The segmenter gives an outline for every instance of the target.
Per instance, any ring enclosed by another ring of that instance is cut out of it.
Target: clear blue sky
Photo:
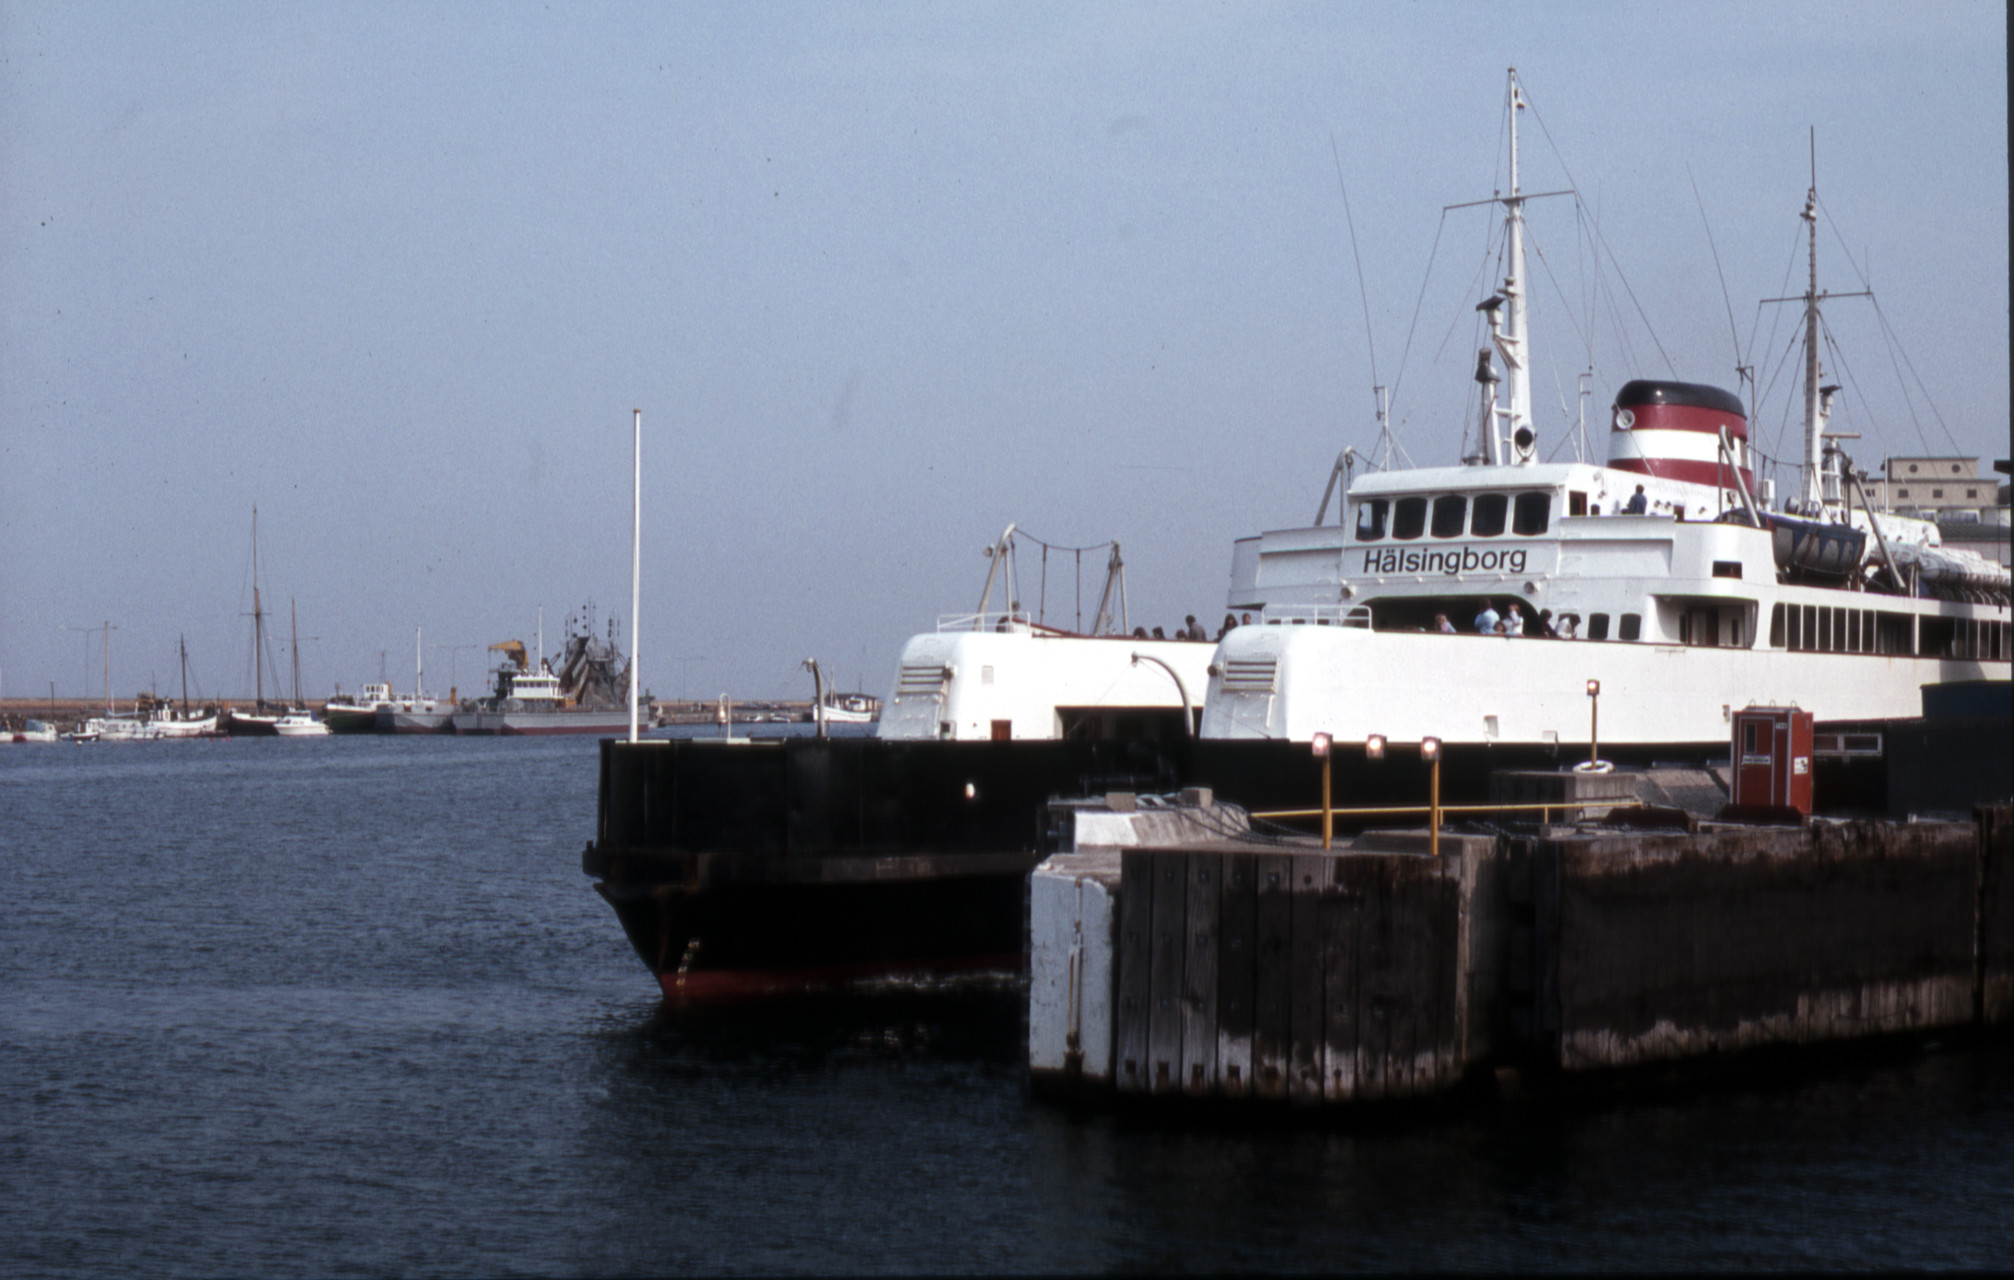
[[[1234,537],[1309,521],[1337,450],[1374,443],[1369,333],[1415,461],[1452,461],[1469,401],[1488,214],[1440,214],[1497,182],[1505,67],[1518,66],[1537,113],[1526,121],[1527,191],[1576,184],[1614,260],[1595,297],[1626,332],[1595,338],[1594,434],[1622,380],[1664,375],[1731,385],[1738,348],[1771,379],[1789,331],[1752,338],[1760,300],[1802,288],[1796,242],[1816,126],[1826,285],[1850,291],[1866,272],[1914,375],[1861,301],[1832,306],[1863,466],[1890,452],[2008,453],[2008,226],[2006,15],[2000,3],[1544,4],[117,4],[0,2],[0,693],[99,692],[99,638],[72,629],[111,620],[113,692],[174,688],[179,633],[204,693],[249,690],[250,528],[256,502],[269,607],[298,601],[304,693],[391,675],[408,686],[414,627],[426,628],[429,686],[477,685],[487,643],[532,636],[543,603],[550,651],[569,610],[627,613],[630,409],[646,414],[644,681],[661,695],[803,696],[799,659],[817,654],[842,683],[884,693],[902,638],[978,601],[985,546],[1009,520],[1057,543],[1123,542],[1135,623],[1220,614]],[[1566,428],[1587,356],[1586,254],[1569,201],[1538,205],[1537,401],[1548,450]],[[1795,388],[1779,379],[1755,416],[1767,445]],[[1069,577],[1052,561],[1050,608],[1070,620]],[[1364,271],[1361,294],[1337,175],[1340,159]]]

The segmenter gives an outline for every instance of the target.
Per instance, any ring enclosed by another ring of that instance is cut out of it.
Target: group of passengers
[[[1574,614],[1562,615],[1556,624],[1552,610],[1542,610],[1528,622],[1516,601],[1510,601],[1500,615],[1493,604],[1485,599],[1472,625],[1477,634],[1517,638],[1575,639],[1578,620]],[[1443,634],[1456,634],[1457,630],[1444,612],[1435,615],[1434,630]]]
[[[1175,629],[1175,634],[1171,637],[1164,634],[1163,628],[1155,626],[1150,633],[1145,627],[1136,627],[1133,632],[1133,639],[1172,639],[1182,641],[1211,642],[1212,638],[1194,615],[1186,615],[1184,625]],[[1228,632],[1238,626],[1251,624],[1251,613],[1244,613],[1242,623],[1237,616],[1227,613],[1214,640],[1221,641]]]

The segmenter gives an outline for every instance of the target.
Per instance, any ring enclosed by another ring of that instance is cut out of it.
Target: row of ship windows
[[[1471,537],[1482,538],[1501,536],[1508,528],[1516,536],[1543,535],[1549,527],[1551,492],[1526,492],[1517,494],[1487,493],[1475,495],[1449,494],[1436,497],[1415,496],[1396,499],[1365,499],[1358,502],[1355,538],[1359,541],[1378,541],[1388,535],[1395,540],[1413,540],[1428,534],[1437,538]]]
[[[2007,623],[1975,618],[1923,617],[1884,611],[1778,603],[1772,608],[1770,638],[1772,647],[1803,651],[1935,656],[2005,661],[2014,653],[2014,638]]]

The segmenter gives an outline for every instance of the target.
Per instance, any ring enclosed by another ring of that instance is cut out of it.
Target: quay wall
[[[1822,822],[1803,827],[1710,826],[1700,832],[1608,831],[1441,837],[1441,857],[1427,857],[1425,833],[1369,833],[1339,850],[1221,841],[1044,863],[1030,888],[1031,996],[1053,1012],[1030,1020],[1030,1069],[1037,1091],[1333,1105],[1444,1094],[1501,1066],[1570,1076],[1780,1046],[1807,1046],[1907,1033],[2014,1025],[2014,807],[1980,808],[1975,822]]]
[[[1624,1067],[1773,1045],[1804,1044],[1961,1025],[1973,1019],[1979,850],[1975,831],[1966,824],[1853,822],[1790,832],[1760,828],[1721,830],[1693,835],[1638,835],[1534,841],[1531,854],[1537,929],[1539,1058],[1564,1070]]]

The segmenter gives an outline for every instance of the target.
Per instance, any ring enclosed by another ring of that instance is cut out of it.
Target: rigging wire
[[[1339,149],[1333,133],[1331,135],[1332,153],[1351,239],[1352,251],[1358,277],[1373,386],[1377,385],[1378,381],[1374,339],[1368,305],[1368,297],[1352,215],[1340,162]]]
[[[1688,161],[1686,169],[1716,268],[1730,329],[1731,343],[1735,353],[1737,379],[1741,368],[1740,340],[1732,309],[1731,298],[1712,233],[1710,224],[1695,177]]]
[[[1597,225],[1594,238],[1598,271],[1601,254],[1606,254],[1645,329],[1673,377],[1677,376],[1675,367],[1664,349],[1613,250],[1600,235]],[[1568,186],[1573,190],[1576,203],[1580,203],[1579,184],[1538,109],[1526,94],[1526,103],[1568,181]]]
[[[1394,379],[1392,397],[1394,402],[1400,402],[1399,391],[1402,386],[1412,344],[1437,255],[1439,244],[1446,226],[1448,210],[1443,208],[1430,253],[1428,263],[1402,352],[1400,366]]]
[[[1907,368],[1926,404],[1950,444],[1954,454],[1963,452],[1953,434],[1948,427],[1911,359],[1887,320],[1877,298],[1872,298],[1876,315],[1885,337],[1891,345],[1891,362],[1897,353]],[[1924,435],[1919,424],[1918,429],[1919,439]],[[1906,382],[1904,393],[1907,400]],[[1929,447],[1925,439],[1925,449]],[[1912,403],[1912,420],[1914,412]]]

